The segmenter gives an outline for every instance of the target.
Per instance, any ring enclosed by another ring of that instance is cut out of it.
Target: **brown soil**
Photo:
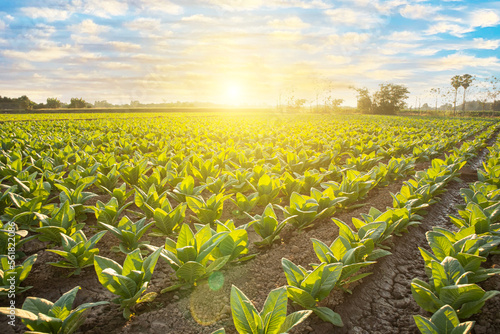
[[[229,305],[229,294],[232,283],[240,288],[260,310],[270,290],[286,284],[280,260],[285,257],[297,264],[305,266],[317,262],[310,238],[316,238],[328,244],[338,236],[338,228],[329,218],[318,222],[314,228],[300,232],[286,228],[282,234],[282,242],[267,250],[258,250],[252,245],[249,253],[261,252],[256,258],[245,263],[231,265],[223,270],[224,284],[218,291],[212,290],[206,281],[191,289],[161,294],[154,302],[138,307],[137,314],[128,321],[123,318],[118,305],[111,304],[92,309],[79,333],[170,333],[199,334],[208,333],[225,326],[227,333],[235,333]],[[485,153],[483,153],[471,163],[460,181],[451,182],[438,203],[432,206],[421,225],[410,228],[409,233],[399,237],[393,237],[392,255],[381,259],[368,270],[374,273],[353,286],[353,295],[335,290],[322,304],[341,314],[345,327],[337,328],[313,315],[294,329],[294,333],[419,333],[411,315],[418,314],[431,316],[417,306],[411,295],[409,282],[416,277],[426,279],[423,262],[417,247],[427,247],[425,232],[436,226],[452,227],[447,216],[455,212],[455,205],[463,202],[458,191],[474,180],[473,175]],[[38,253],[38,259],[23,285],[35,286],[26,293],[17,297],[16,304],[19,308],[26,296],[38,296],[53,301],[78,284],[82,289],[77,296],[75,305],[103,300],[112,300],[115,296],[106,290],[98,281],[93,268],[85,268],[80,276],[67,277],[68,271],[45,264],[59,259],[58,255],[42,250],[46,243],[34,242],[25,250],[27,254]],[[382,211],[393,205],[390,192],[395,193],[401,189],[402,180],[383,188],[376,188],[370,192],[362,207],[351,211],[337,212],[334,217],[350,224],[352,217],[359,217],[373,206]],[[480,313],[474,316],[472,320],[476,321],[475,333],[500,333],[500,298],[496,297],[488,301]],[[160,258],[148,291],[157,292],[166,287],[176,283],[174,271]],[[102,255],[123,263],[124,255],[108,250],[119,242],[108,232],[98,244]],[[4,333],[19,333],[25,329],[19,320],[16,327],[8,326],[2,317],[0,327]],[[483,288],[500,290],[500,278],[496,276],[483,283]],[[500,265],[500,256],[492,256],[486,266]],[[160,247],[164,241],[160,238],[145,238]],[[96,220],[90,214],[87,223],[94,225]],[[289,312],[299,309],[289,302]],[[254,233],[248,233],[251,241],[258,239]],[[89,235],[97,231],[86,228],[85,232]],[[108,201],[107,196],[99,196],[100,201]],[[229,200],[227,204],[227,212],[232,212]],[[224,218],[231,218],[226,212]]]

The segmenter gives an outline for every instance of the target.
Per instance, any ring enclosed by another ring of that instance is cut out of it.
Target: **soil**
[[[161,294],[152,302],[138,307],[137,314],[127,321],[123,317],[118,305],[111,304],[91,309],[85,322],[77,332],[97,334],[104,333],[162,333],[207,334],[224,326],[227,333],[236,333],[232,322],[229,298],[230,289],[233,284],[242,290],[260,310],[270,290],[287,284],[281,265],[281,258],[286,257],[293,262],[310,268],[308,264],[318,262],[310,239],[315,238],[329,244],[338,236],[338,227],[328,218],[317,222],[314,228],[304,231],[284,229],[280,243],[267,250],[258,250],[251,244],[250,253],[260,253],[254,259],[244,263],[231,265],[222,270],[223,284],[217,291],[212,283],[202,282],[194,288]],[[476,171],[488,150],[484,151],[466,166],[461,180],[451,182],[438,203],[431,206],[421,225],[411,227],[409,233],[392,238],[391,255],[381,259],[368,270],[373,273],[350,287],[352,294],[334,290],[322,303],[340,314],[345,327],[339,328],[323,321],[313,314],[301,324],[293,329],[293,333],[419,333],[411,315],[431,316],[422,310],[413,299],[410,290],[410,283],[413,278],[426,279],[423,261],[417,247],[427,248],[425,233],[435,225],[454,229],[447,216],[456,212],[455,205],[463,203],[459,193],[460,189],[477,180]],[[68,270],[47,265],[47,262],[60,260],[58,255],[42,250],[48,244],[37,241],[28,244],[24,250],[27,255],[38,253],[38,258],[30,274],[22,285],[34,287],[26,293],[17,296],[16,306],[20,307],[27,296],[37,296],[54,301],[76,285],[82,288],[76,298],[75,305],[104,300],[111,300],[115,297],[99,283],[93,267],[84,269],[80,275],[67,277]],[[334,217],[347,223],[374,207],[382,211],[392,206],[391,192],[396,194],[404,181],[397,181],[383,188],[374,188],[363,202],[363,206],[355,210],[336,212]],[[474,333],[500,333],[500,296],[486,302],[481,312],[472,318],[476,323]],[[164,288],[176,283],[174,271],[160,258],[147,292],[159,292]],[[102,255],[123,263],[123,254],[110,252],[110,248],[119,242],[108,232],[98,244]],[[0,327],[5,334],[19,333],[25,329],[18,318],[16,327],[8,326],[2,317]],[[481,284],[483,288],[489,290],[500,290],[500,277],[496,276]],[[485,266],[500,266],[500,256],[491,256]],[[228,201],[223,219],[231,218],[232,204]],[[163,245],[163,238],[145,238],[158,247]],[[85,234],[90,235],[98,231],[85,226]],[[250,242],[259,240],[255,233],[249,233]],[[95,225],[95,219],[89,214],[88,225]],[[289,312],[300,309],[289,302]],[[102,194],[98,199],[105,202],[110,198]],[[418,168],[427,168],[429,163],[421,163]],[[192,222],[187,212],[186,220]]]

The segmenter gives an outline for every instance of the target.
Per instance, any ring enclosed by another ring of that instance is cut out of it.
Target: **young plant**
[[[135,187],[136,193],[135,191],[135,196],[134,201],[136,205],[144,214],[148,219],[152,218],[156,208],[162,208],[164,201],[167,200],[167,192],[159,194],[156,190],[156,186],[152,184],[148,191],[144,191],[138,187]],[[166,205],[169,206],[169,203]]]
[[[68,202],[69,204],[74,206],[75,210],[75,219],[79,221],[84,221],[86,218],[85,212],[91,212],[93,211],[84,208],[84,204],[90,199],[99,195],[91,192],[82,191],[93,183],[83,183],[73,190],[67,188],[62,185],[56,184],[56,187],[61,191],[59,195],[60,203],[64,203]]]
[[[91,208],[94,210],[97,222],[99,222],[114,226],[115,226],[119,217],[127,207],[128,207],[133,203],[131,202],[127,203],[121,206],[120,205],[118,199],[113,197],[106,203],[104,203],[99,200],[96,202],[96,206]]]
[[[419,330],[422,334],[466,334],[470,333],[474,325],[475,321],[469,321],[461,323],[455,310],[450,305],[445,305],[433,314],[431,318],[426,318],[419,315],[414,315],[413,318]]]
[[[129,319],[135,306],[142,302],[151,301],[157,295],[154,293],[147,294],[140,298],[146,290],[151,279],[155,266],[160,255],[161,249],[157,250],[144,259],[142,258],[140,250],[136,249],[128,254],[123,263],[123,267],[116,262],[112,260],[98,255],[94,257],[94,266],[99,280],[102,285],[111,292],[119,296],[113,302],[119,304],[123,310],[123,315],[125,319]]]
[[[127,191],[127,186],[124,182],[120,187],[114,188],[112,191],[107,188],[103,188],[108,194],[117,199],[118,203],[118,207],[122,207],[127,204],[126,203],[127,199],[134,193],[134,189]]]
[[[21,318],[23,323],[30,331],[25,333],[69,334],[74,333],[84,322],[89,309],[93,307],[102,305],[109,304],[107,301],[103,301],[91,303],[82,304],[76,308],[72,309],[73,302],[80,287],[76,287],[65,293],[54,303],[42,298],[31,297],[27,297],[22,306],[22,309],[15,309],[15,317]],[[0,312],[8,317],[11,316],[11,309],[7,307],[1,307]]]
[[[286,218],[294,217],[289,220],[290,224],[299,229],[303,229],[311,227],[316,218],[322,214],[322,212],[318,212],[319,205],[315,199],[307,196],[298,194],[299,193],[294,192],[290,198],[290,205],[285,207],[284,208],[278,205],[276,206],[283,211]]]
[[[148,165],[148,161],[145,160],[141,162],[134,166],[127,165],[123,165],[119,170],[120,176],[124,182],[126,182],[129,186],[134,187],[132,186],[137,186],[142,175],[145,175],[147,171],[152,167]]]
[[[40,227],[34,230],[39,233],[38,238],[42,241],[47,241],[60,246],[62,243],[61,235],[64,234],[68,236],[71,236],[84,227],[85,223],[76,223],[76,213],[73,205],[70,205],[70,201],[62,202],[61,207],[54,210],[51,217],[37,213],[36,214],[40,221]]]
[[[481,234],[490,233],[494,235],[500,236],[500,201],[488,207],[484,208],[475,203],[469,203],[464,210],[459,210],[459,214],[462,218],[451,216],[450,217],[453,224],[460,228],[473,226],[476,234]]]
[[[201,185],[195,187],[195,182],[192,176],[188,175],[181,182],[177,184],[173,190],[169,195],[174,198],[177,202],[181,203],[182,202],[186,202],[186,196],[196,196],[200,195],[203,190],[208,185]]]
[[[253,227],[255,231],[263,240],[253,243],[258,247],[269,247],[276,241],[280,239],[279,235],[281,231],[286,225],[290,219],[294,218],[294,216],[289,217],[281,222],[279,222],[273,208],[273,204],[268,204],[265,209],[262,215],[257,215],[253,217],[248,215],[252,220]]]
[[[339,183],[332,181],[322,183],[321,186],[326,189],[332,188],[335,197],[348,197],[342,205],[342,207],[346,206],[346,209],[352,209],[360,206],[358,205],[345,206],[348,204],[357,202],[357,201],[365,198],[368,193],[375,185],[375,180],[372,179],[370,173],[363,173],[353,170],[347,170],[341,174],[343,174],[342,181]]]
[[[447,230],[440,228],[435,228],[435,230],[426,233],[426,237],[430,246],[432,253],[422,248],[419,248],[421,254],[425,261],[426,272],[430,277],[432,274],[432,262],[442,262],[448,256],[457,259],[461,266],[469,273],[468,278],[468,283],[476,283],[485,280],[491,276],[496,274],[500,274],[500,268],[482,268],[480,264],[486,260],[486,256],[500,244],[500,237],[495,237],[487,235],[481,236],[476,235],[471,227],[466,229],[462,229],[455,234]]]
[[[167,198],[162,204],[162,208],[156,208],[153,215],[153,221],[154,225],[152,231],[149,235],[159,237],[171,236],[179,231],[185,217],[185,212],[187,207],[187,203],[181,203],[173,209]]]
[[[101,172],[97,172],[97,178],[95,182],[95,185],[100,189],[104,190],[104,191],[116,188],[120,175],[117,170],[117,168],[115,164],[107,174],[105,174]]]
[[[182,283],[163,289],[161,293],[174,290],[184,286],[191,286],[197,281],[207,277],[214,271],[218,270],[226,264],[231,256],[226,256],[215,259],[212,255],[212,252],[229,233],[228,231],[213,234],[209,225],[206,225],[195,234],[191,230],[187,224],[183,224],[176,242],[167,237],[164,248],[161,253],[162,258],[166,260],[175,271],[177,276]],[[157,247],[148,246],[149,249],[157,251]]]
[[[241,257],[243,255],[248,254],[248,234],[246,228],[250,225],[248,224],[236,228],[232,220],[229,220],[223,223],[216,221],[216,231],[212,230],[213,235],[223,232],[228,232],[227,236],[215,247],[211,254],[214,259],[222,258],[228,256],[229,256],[228,262],[234,261],[241,262],[249,260],[255,257],[257,254]]]
[[[226,195],[222,194],[212,195],[206,202],[203,198],[190,196],[186,197],[186,201],[189,207],[196,215],[195,220],[202,224],[214,224],[216,220],[220,218],[222,214],[223,206],[224,201],[231,197],[233,195]]]
[[[49,262],[49,264],[57,267],[77,269],[70,273],[68,277],[81,274],[81,269],[94,265],[94,255],[98,255],[99,250],[96,246],[97,242],[103,237],[106,231],[99,232],[93,236],[88,241],[83,231],[78,231],[71,237],[61,234],[63,250],[47,249],[47,251],[52,252],[61,256],[65,259],[57,262]]]
[[[4,223],[0,222],[0,254],[8,254],[9,249],[15,248],[15,258],[17,259],[23,257],[24,253],[19,250],[22,245],[27,242],[37,237],[34,235],[27,237],[29,231],[25,230],[18,230],[17,226],[14,222]]]
[[[261,312],[258,312],[252,302],[243,292],[233,285],[231,289],[231,296],[230,298],[233,321],[237,331],[241,334],[282,334],[287,333],[295,326],[299,324],[307,318],[313,312],[309,310],[297,311],[287,316],[287,302],[288,300],[286,287],[282,287],[272,290],[267,297]],[[221,329],[211,334],[221,334],[225,333],[225,329]]]
[[[36,254],[25,259],[23,263],[19,265],[15,265],[15,261],[11,258],[6,255],[0,255],[0,296],[6,296],[12,294],[21,293],[33,287],[32,286],[24,287],[19,286],[23,280],[24,281],[30,272],[37,258]]]
[[[435,312],[443,306],[447,304],[457,311],[459,319],[465,319],[480,311],[486,300],[491,298],[500,293],[499,291],[493,290],[487,292],[477,285],[469,283],[468,278],[471,272],[466,272],[457,259],[450,257],[446,257],[442,262],[431,261],[431,275],[429,283],[423,281],[416,278],[412,280],[411,289],[413,297],[419,306],[425,310],[431,312]]]
[[[245,213],[250,213],[255,207],[257,203],[258,199],[258,193],[253,193],[247,196],[241,193],[236,193],[235,199],[231,198],[230,198],[232,202],[236,205],[238,209],[233,211],[233,215],[234,214],[239,217],[244,216]]]
[[[117,227],[103,223],[98,223],[102,226],[108,230],[116,237],[121,241],[119,246],[114,246],[111,250],[118,252],[120,251],[127,254],[137,249],[142,248],[149,243],[149,241],[139,242],[140,239],[147,231],[152,225],[152,222],[146,224],[146,219],[144,218],[134,223],[125,215],[119,222]]]
[[[258,179],[257,186],[255,186],[249,182],[248,183],[254,191],[258,193],[258,205],[266,205],[272,202],[278,195],[281,189],[280,180],[278,179],[272,179],[269,175],[265,174]]]
[[[282,264],[288,284],[286,287],[288,296],[292,301],[309,310],[311,310],[323,320],[338,326],[342,327],[343,325],[340,315],[329,308],[317,306],[317,303],[327,297],[335,286],[342,272],[342,263],[331,263],[333,264],[322,263],[312,271],[308,271],[304,268],[296,265],[285,258],[282,258]]]

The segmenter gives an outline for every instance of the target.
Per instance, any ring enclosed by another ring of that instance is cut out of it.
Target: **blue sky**
[[[27,95],[37,102],[44,102],[47,97],[57,97],[68,103],[71,97],[81,97],[90,102],[101,100],[123,104],[135,99],[144,102],[198,101],[233,104],[275,104],[281,95],[282,103],[292,98],[306,98],[311,103],[331,97],[345,99],[345,105],[355,105],[355,92],[348,87],[366,87],[374,91],[380,83],[406,84],[412,94],[409,104],[435,101],[430,88],[449,89],[452,75],[468,73],[476,76],[475,93],[479,97],[488,86],[485,80],[492,75],[500,75],[499,47],[500,43],[500,1],[344,0],[335,1],[317,0],[186,0],[182,1],[130,0],[20,0],[16,1],[0,0],[0,95],[12,97]],[[440,104],[448,100],[440,97]]]

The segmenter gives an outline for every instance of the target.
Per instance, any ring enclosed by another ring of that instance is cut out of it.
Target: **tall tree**
[[[404,107],[405,101],[408,97],[409,91],[407,87],[402,85],[394,84],[391,83],[387,84],[379,84],[380,89],[374,94],[373,98],[374,110],[376,114],[386,114],[393,115],[397,113],[400,109]]]
[[[358,93],[357,98],[357,109],[362,113],[366,114],[371,113],[372,109],[372,101],[370,97],[369,92],[367,88],[358,88],[350,87],[353,89]]]
[[[451,78],[451,84],[455,90],[454,106],[453,113],[455,116],[456,112],[456,102],[457,98],[458,90],[461,86],[461,77],[460,75],[456,75]]]
[[[47,108],[60,108],[61,104],[60,100],[56,98],[47,98]]]
[[[460,81],[461,87],[465,88],[464,89],[463,98],[463,107],[462,111],[465,112],[466,95],[466,91],[474,79],[475,78],[471,75],[469,74],[465,74],[460,77],[461,79],[461,83]]]

